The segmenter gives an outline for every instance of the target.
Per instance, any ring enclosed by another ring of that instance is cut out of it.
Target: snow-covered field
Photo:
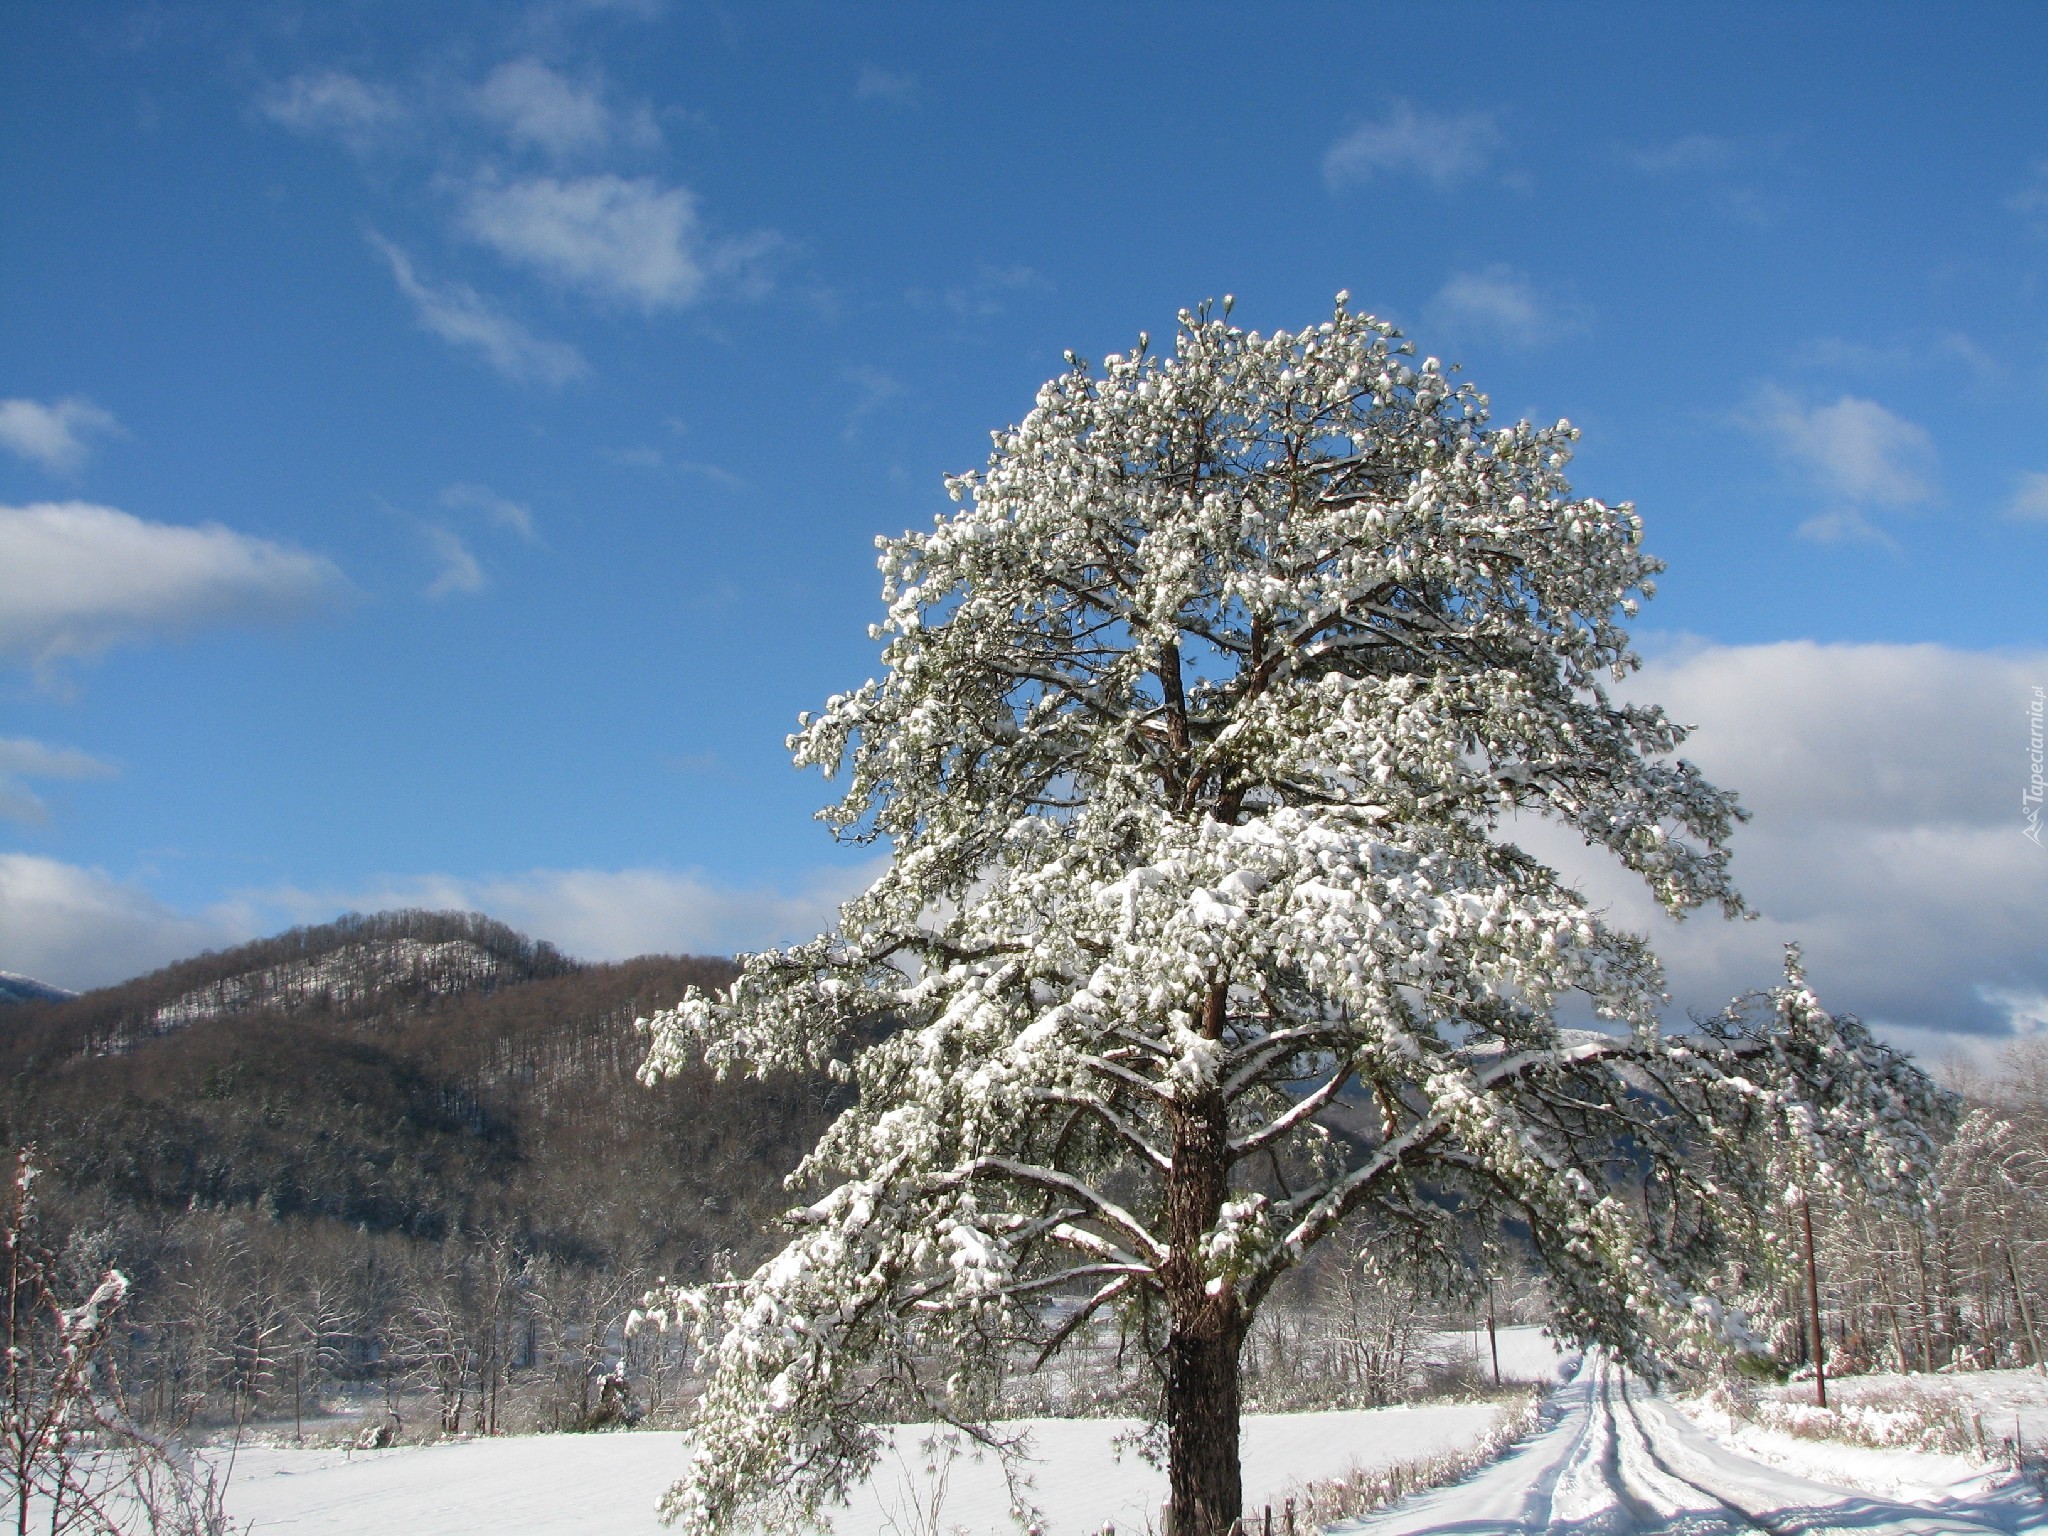
[[[345,1455],[341,1450],[244,1447],[235,1461],[228,1500],[231,1513],[265,1533],[317,1536],[563,1536],[585,1532],[653,1536],[662,1530],[653,1510],[659,1494],[681,1471],[688,1451],[679,1432],[637,1432],[602,1435],[520,1436]],[[1498,1412],[1491,1404],[1451,1404],[1377,1410],[1249,1416],[1244,1433],[1245,1488],[1252,1498],[1278,1497],[1297,1479],[1336,1475],[1354,1463],[1369,1467],[1429,1456],[1476,1441]],[[1043,1513],[1047,1536],[1077,1536],[1113,1521],[1119,1531],[1141,1531],[1157,1523],[1165,1477],[1128,1453],[1119,1461],[1110,1441],[1127,1420],[1028,1420],[1036,1462],[1030,1498]],[[852,1536],[914,1531],[913,1509],[931,1488],[918,1432],[908,1429],[834,1528]],[[994,1464],[961,1457],[950,1464],[939,1530],[1013,1533],[1008,1491]]]
[[[1476,1476],[1331,1530],[1365,1536],[1789,1536],[2018,1536],[2048,1532],[2048,1503],[2026,1485],[1965,1455],[1847,1445],[1734,1423],[1697,1403],[1683,1412],[1596,1356],[1551,1399],[1543,1429]],[[346,1455],[342,1450],[245,1446],[234,1467],[228,1504],[262,1536],[448,1536],[485,1530],[501,1536],[565,1536],[579,1532],[656,1536],[655,1502],[689,1454],[678,1432],[511,1437]],[[1308,1480],[1430,1457],[1477,1442],[1498,1411],[1484,1404],[1443,1404],[1383,1410],[1248,1416],[1244,1431],[1245,1491],[1254,1507]],[[1164,1476],[1112,1444],[1126,1420],[1032,1420],[1032,1501],[1049,1536],[1157,1530]],[[940,1456],[944,1494],[932,1521],[933,1460],[908,1428],[834,1528],[848,1536],[1013,1532],[1008,1489],[992,1461]],[[2029,1443],[2048,1438],[2048,1380],[2030,1371],[1936,1378],[1867,1378],[1835,1385],[1842,1400],[1909,1387],[1957,1393],[1983,1414],[1987,1439],[2007,1438],[2014,1420]],[[1556,1354],[1534,1330],[1502,1330],[1502,1375],[1539,1380],[1556,1370]]]
[[[688,1453],[681,1433],[645,1432],[588,1436],[522,1436],[365,1452],[246,1444],[235,1458],[229,1489],[230,1510],[258,1530],[304,1536],[446,1536],[486,1530],[506,1536],[556,1536],[589,1530],[620,1536],[663,1531],[653,1512],[660,1493],[679,1476]],[[1245,1488],[1249,1501],[1277,1503],[1299,1482],[1426,1458],[1470,1445],[1484,1434],[1499,1410],[1487,1404],[1437,1404],[1403,1408],[1247,1416],[1244,1435]],[[1165,1475],[1112,1445],[1128,1420],[1028,1420],[1034,1460],[1028,1494],[1048,1536],[1099,1532],[1107,1521],[1128,1533],[1157,1527]],[[876,1536],[913,1530],[912,1509],[930,1507],[934,1464],[945,1468],[939,1530],[1012,1533],[1009,1491],[994,1461],[961,1454],[935,1463],[924,1453],[919,1432],[906,1430],[834,1528],[848,1536]],[[1557,1379],[1559,1352],[1539,1328],[1518,1326],[1498,1330],[1502,1379],[1547,1384]],[[1492,1356],[1483,1329],[1433,1336],[1428,1353],[1439,1359],[1473,1358],[1484,1373]],[[347,1419],[325,1424],[329,1434],[349,1432]]]
[[[1497,1351],[1502,1381],[1552,1385],[1558,1378],[1559,1365],[1566,1356],[1541,1328],[1529,1325],[1504,1325],[1497,1329]],[[1469,1330],[1431,1334],[1427,1345],[1430,1357],[1447,1362],[1469,1361],[1482,1378],[1490,1372],[1495,1351],[1483,1326]]]

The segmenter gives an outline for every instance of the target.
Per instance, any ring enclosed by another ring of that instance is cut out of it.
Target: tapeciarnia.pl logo
[[[2044,795],[2044,702],[2044,687],[2035,684],[2028,706],[2029,734],[2029,776],[2022,794],[2023,835],[2038,847],[2042,846],[2041,814]]]

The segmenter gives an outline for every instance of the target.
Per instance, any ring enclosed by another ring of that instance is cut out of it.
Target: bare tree
[[[5,1353],[0,1362],[0,1508],[19,1536],[27,1536],[32,1521],[53,1536],[216,1536],[231,1529],[222,1506],[223,1482],[187,1450],[137,1427],[123,1405],[108,1346],[130,1287],[119,1270],[107,1268],[84,1299],[68,1304],[59,1289],[59,1259],[41,1243],[34,1190],[37,1171],[31,1150],[20,1151],[0,1219],[5,1236]]]

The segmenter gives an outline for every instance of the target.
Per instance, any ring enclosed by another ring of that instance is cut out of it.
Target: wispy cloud
[[[453,484],[444,489],[440,498],[443,505],[452,509],[468,509],[480,512],[494,525],[512,532],[527,543],[537,545],[542,544],[532,511],[528,506],[501,496],[483,484]]]
[[[863,63],[857,76],[854,93],[857,100],[878,101],[900,106],[913,104],[916,99],[918,88],[916,77],[912,74],[889,71],[871,63]]]
[[[989,319],[1002,313],[1022,294],[1050,292],[1054,284],[1033,268],[1024,264],[998,265],[983,263],[971,281],[937,290],[919,288],[909,289],[905,296],[912,304],[929,308],[943,308],[963,320]]]
[[[68,397],[49,405],[23,398],[0,400],[0,446],[55,473],[68,473],[83,465],[93,437],[120,431],[113,414],[83,397]]]
[[[625,447],[604,446],[597,449],[598,457],[607,464],[619,468],[644,469],[657,469],[666,466],[666,456],[659,447],[643,444]]]
[[[619,143],[644,150],[659,146],[661,134],[652,114],[644,105],[622,113],[608,105],[601,82],[573,80],[537,59],[523,58],[500,64],[471,95],[470,102],[476,113],[499,128],[515,147],[536,149],[559,161],[597,154]]]
[[[462,212],[462,229],[513,263],[603,299],[628,303],[648,312],[683,308],[701,296],[707,279],[695,197],[686,187],[663,187],[650,178],[626,178],[605,174],[566,179],[544,176],[503,183],[487,180],[471,189]]]
[[[1621,151],[1622,160],[1634,168],[1650,175],[1678,175],[1726,168],[1737,159],[1737,150],[1733,140],[1715,135],[1694,132],[1665,143],[1625,148]]]
[[[2005,367],[1967,334],[1953,330],[1913,335],[1876,344],[1835,337],[1817,337],[1798,346],[1789,358],[1795,366],[1861,378],[1895,378],[1919,375],[1930,364],[1957,365],[1978,383],[1993,383],[2005,377]]]
[[[411,115],[397,92],[344,71],[330,71],[297,75],[262,92],[256,106],[270,120],[299,132],[336,139],[358,153],[388,142],[406,126]]]
[[[1419,112],[1406,100],[1394,101],[1385,119],[1360,125],[1336,141],[1325,152],[1322,167],[1325,181],[1333,190],[1369,182],[1380,175],[1411,174],[1445,189],[1484,171],[1501,137],[1491,113],[1471,113],[1453,116]]]
[[[2023,521],[2048,521],[2048,472],[2033,471],[2022,474],[2007,510],[2009,517]]]
[[[2020,216],[2036,235],[2048,238],[2048,158],[2035,162],[2031,168],[2029,180],[2003,200],[2005,207]]]
[[[474,594],[483,590],[487,581],[480,563],[459,534],[442,524],[425,524],[422,533],[441,568],[425,590],[427,597],[438,598],[458,594]]]
[[[347,589],[339,571],[326,558],[209,523],[196,527],[150,522],[113,508],[76,501],[0,508],[0,656],[37,662],[96,654],[121,641],[224,622],[289,618],[326,604]]]
[[[673,467],[680,473],[704,479],[728,491],[737,491],[747,489],[749,484],[744,478],[717,464],[698,460],[677,460]]]
[[[1765,197],[1737,173],[1774,153],[1770,142],[1695,132],[1657,143],[1616,146],[1615,158],[1630,170],[1680,190],[1683,196],[1699,200],[1708,208],[1735,222],[1756,226],[1769,224],[1770,216]]]
[[[1935,496],[1935,445],[1926,430],[1869,399],[1845,394],[1830,404],[1810,406],[1776,385],[1760,389],[1737,420],[1775,448],[1783,462],[1832,505],[1800,528],[1805,536],[1826,542],[1860,539],[1889,540],[1866,514],[1873,508],[1903,509],[1925,504]]]
[[[452,345],[477,354],[505,377],[519,381],[536,381],[556,386],[587,376],[589,367],[574,347],[539,337],[463,283],[436,285],[419,278],[407,253],[379,235],[370,235],[371,244],[386,258],[400,292],[411,302],[421,326]]]
[[[1430,324],[1457,336],[1487,336],[1517,346],[1527,346],[1584,328],[1588,317],[1583,306],[1543,297],[1526,276],[1498,263],[1480,271],[1453,274],[1430,301],[1425,312]]]
[[[77,749],[51,746],[28,738],[0,738],[0,819],[39,826],[50,820],[46,804],[22,780],[45,779],[74,781],[112,778],[118,773],[114,766]]]
[[[848,365],[840,370],[842,379],[852,387],[854,396],[841,437],[849,443],[855,439],[864,420],[906,392],[902,382],[884,370],[870,365]]]

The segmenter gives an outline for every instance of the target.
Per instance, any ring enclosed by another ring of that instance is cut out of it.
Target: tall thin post
[[[1809,1312],[1818,1406],[1827,1408],[1825,1364],[1812,1218],[1810,1192],[1802,1192],[1800,1204],[1804,1234]]]
[[[1493,1284],[1490,1277],[1487,1282],[1487,1328],[1492,1360],[1493,1382],[1497,1389],[1501,1384],[1501,1375],[1498,1346]]]

